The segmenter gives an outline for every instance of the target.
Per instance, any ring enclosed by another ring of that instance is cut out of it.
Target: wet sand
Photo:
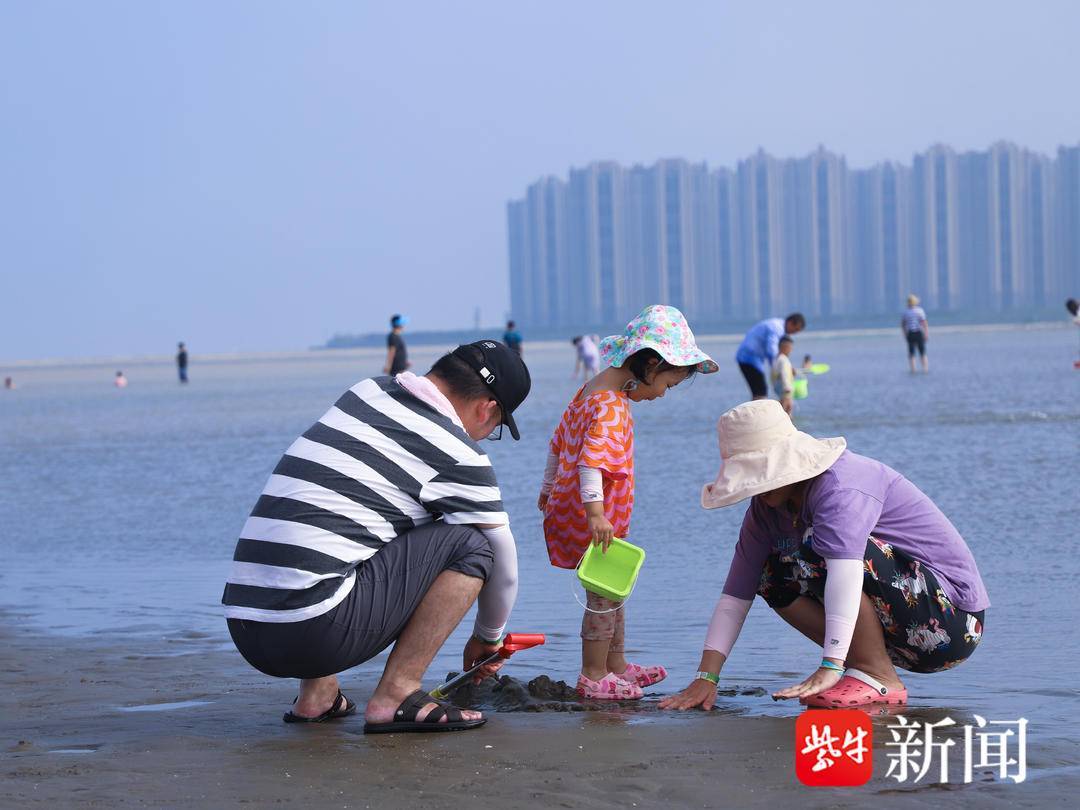
[[[24,631],[0,635],[0,807],[189,807],[274,806],[362,808],[454,808],[488,803],[503,807],[758,807],[798,802],[805,806],[910,806],[932,802],[964,807],[1063,806],[1080,785],[1072,747],[1029,750],[1029,781],[1023,784],[980,782],[965,786],[907,788],[885,778],[885,757],[875,760],[875,778],[863,788],[812,790],[797,783],[792,764],[794,709],[790,718],[754,717],[723,710],[677,714],[658,712],[654,695],[638,706],[584,707],[543,678],[528,697],[525,680],[486,685],[472,699],[491,710],[484,729],[456,734],[364,736],[361,715],[328,724],[302,727],[283,724],[279,717],[293,695],[293,684],[263,677],[215,640],[197,637],[143,641],[119,636],[41,638]],[[374,685],[369,679],[343,678],[346,691],[361,704]],[[515,675],[523,679],[528,665],[515,663]]]

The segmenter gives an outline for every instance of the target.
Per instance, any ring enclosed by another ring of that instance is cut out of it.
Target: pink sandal
[[[582,698],[592,700],[635,700],[643,698],[643,691],[637,684],[629,682],[610,672],[600,681],[591,680],[580,674],[577,684],[577,692]]]
[[[908,696],[907,689],[890,690],[871,676],[855,668],[848,668],[839,682],[829,689],[805,698],[800,698],[800,702],[807,706],[818,708],[851,708],[875,705],[906,705]]]
[[[667,670],[662,665],[643,666],[633,663],[628,663],[625,671],[617,676],[625,681],[636,684],[643,689],[663,681],[667,676]]]

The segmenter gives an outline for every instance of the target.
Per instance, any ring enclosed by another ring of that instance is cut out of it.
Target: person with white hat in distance
[[[777,401],[757,400],[737,406],[721,415],[718,427],[722,465],[717,480],[704,486],[700,501],[705,509],[729,506],[750,498],[724,588],[708,630],[698,675],[688,687],[660,702],[661,709],[711,708],[715,702],[719,672],[729,656],[755,595],[760,595],[783,620],[822,647],[821,662],[804,681],[773,693],[773,699],[793,699],[818,708],[850,708],[877,704],[904,705],[908,695],[895,667],[925,674],[955,667],[971,655],[981,638],[989,600],[970,549],[950,521],[922,491],[896,471],[879,462],[847,450],[844,438],[817,439],[796,429]]]

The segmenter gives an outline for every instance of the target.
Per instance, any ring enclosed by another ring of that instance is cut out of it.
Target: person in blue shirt
[[[505,334],[503,336],[503,342],[515,352],[519,357],[523,355],[523,338],[519,331],[517,331],[515,322],[511,320],[507,322]]]
[[[797,312],[788,315],[785,319],[773,318],[762,320],[750,329],[746,334],[736,353],[736,360],[755,400],[768,398],[769,394],[768,380],[771,366],[779,352],[779,341],[785,335],[793,335],[803,330],[806,324],[804,316]]]

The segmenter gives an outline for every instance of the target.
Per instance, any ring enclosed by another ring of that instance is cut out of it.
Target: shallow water
[[[179,387],[169,363],[128,364],[129,388],[112,388],[113,364],[23,367],[14,371],[19,390],[0,393],[1,526],[0,605],[28,626],[46,633],[119,635],[130,639],[130,656],[144,655],[146,638],[165,639],[181,655],[230,645],[218,602],[237,533],[279,455],[347,386],[379,369],[377,352],[202,362],[193,356],[190,386]],[[901,335],[800,336],[796,348],[832,365],[830,374],[810,380],[810,394],[795,417],[801,428],[819,436],[844,435],[853,450],[878,458],[902,471],[938,503],[970,543],[991,595],[984,641],[972,659],[951,672],[908,678],[913,705],[1010,718],[1028,716],[1037,735],[1070,735],[1061,724],[1078,718],[1080,655],[1074,639],[1074,596],[1080,565],[1070,546],[1079,494],[1075,460],[1080,437],[1080,373],[1071,368],[1077,337],[1067,329],[936,331],[931,343],[933,371],[927,376],[908,374]],[[664,401],[636,405],[638,486],[632,537],[649,555],[628,610],[628,642],[635,660],[664,663],[673,675],[658,691],[678,689],[695,671],[705,627],[722,585],[742,515],[742,507],[706,512],[698,506],[699,487],[717,471],[715,417],[746,397],[729,341],[705,341],[722,365],[720,373],[672,391]],[[505,671],[526,682],[540,672],[567,681],[576,676],[580,611],[571,593],[573,577],[548,565],[535,504],[548,438],[574,388],[570,345],[526,349],[535,387],[518,420],[524,440],[489,445],[514,527],[521,560],[521,590],[511,629],[548,633],[548,644],[512,658]],[[757,603],[724,674],[724,707],[752,713],[793,714],[798,708],[747,692],[758,686],[771,690],[800,680],[817,664],[817,651]],[[456,668],[468,621],[434,662],[432,674]],[[370,681],[382,666],[378,658],[359,670]],[[416,349],[417,366],[426,367],[435,352]]]

